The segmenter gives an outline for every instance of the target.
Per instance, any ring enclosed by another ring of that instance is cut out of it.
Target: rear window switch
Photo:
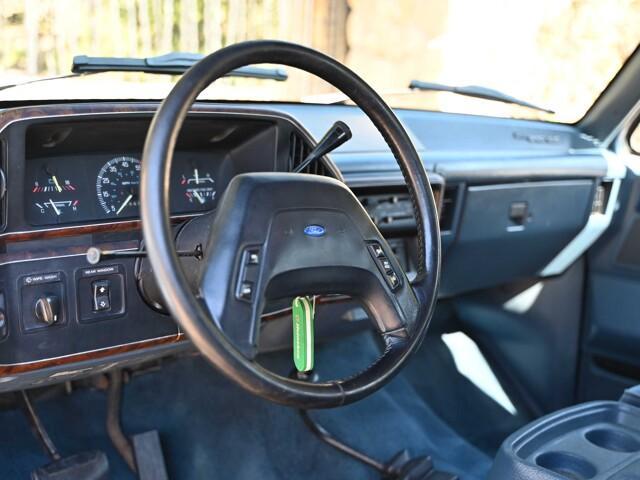
[[[92,282],[93,306],[93,310],[97,312],[102,311],[106,311],[111,309],[111,299],[110,282],[107,280],[101,280]]]

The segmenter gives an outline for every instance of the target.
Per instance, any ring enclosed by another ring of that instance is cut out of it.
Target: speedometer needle
[[[61,211],[60,211],[52,200],[53,199],[49,199],[49,201],[54,211],[58,216],[61,215]]]
[[[133,197],[132,193],[131,195],[130,193],[129,195],[124,201],[117,211],[116,210],[116,215],[119,215],[124,208],[126,207]]]

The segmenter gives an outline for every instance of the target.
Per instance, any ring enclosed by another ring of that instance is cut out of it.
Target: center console
[[[619,402],[605,401],[586,403],[551,414],[528,425],[510,436],[502,445],[489,476],[490,480],[508,479],[521,480],[554,480],[559,479],[582,480],[640,480],[640,386],[627,390]]]

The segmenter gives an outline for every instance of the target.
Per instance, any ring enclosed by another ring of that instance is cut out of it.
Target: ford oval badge
[[[313,225],[309,225],[304,228],[304,234],[308,236],[317,237],[323,237],[326,232],[325,228],[321,225],[315,224],[311,224]]]

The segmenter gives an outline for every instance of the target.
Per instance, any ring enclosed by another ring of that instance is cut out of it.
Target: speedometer
[[[101,168],[97,176],[96,187],[98,202],[106,214],[123,217],[136,215],[138,211],[139,201],[140,167],[141,168],[140,162],[137,158],[126,156],[120,156],[111,159]]]

